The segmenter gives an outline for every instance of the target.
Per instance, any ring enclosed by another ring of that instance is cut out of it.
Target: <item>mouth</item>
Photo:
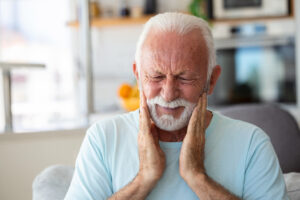
[[[183,108],[184,107],[179,106],[181,107],[170,108],[172,107],[164,107],[157,104],[156,105],[156,109],[158,112],[159,113],[162,115],[165,114],[169,115],[173,115],[175,114]]]

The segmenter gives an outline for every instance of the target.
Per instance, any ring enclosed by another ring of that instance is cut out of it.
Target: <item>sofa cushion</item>
[[[63,200],[66,193],[68,189],[73,175],[74,169],[74,167],[62,165],[55,165],[47,168],[40,173],[35,179],[32,186],[33,192],[33,200]]]
[[[300,173],[296,173],[292,172],[293,173],[284,174],[284,178],[286,183],[288,194],[291,200],[299,200],[300,198]]]

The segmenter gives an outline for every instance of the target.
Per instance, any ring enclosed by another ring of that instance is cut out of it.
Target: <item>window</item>
[[[72,128],[85,125],[85,120],[82,113],[82,109],[81,96],[78,90],[79,77],[76,65],[76,58],[74,55],[72,39],[75,36],[73,30],[66,26],[67,22],[70,18],[70,1],[64,0],[47,0],[43,1],[37,0],[0,0],[0,62],[37,63],[45,64],[45,67],[38,68],[32,67],[16,67],[11,70],[12,112],[13,120],[13,128],[15,132],[38,131],[42,130],[66,128]],[[0,132],[3,132],[4,120],[3,115],[0,116]],[[0,108],[0,112],[3,113],[2,108]]]

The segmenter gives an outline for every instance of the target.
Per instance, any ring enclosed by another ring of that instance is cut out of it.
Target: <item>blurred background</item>
[[[217,55],[217,62],[223,69],[214,94],[209,97],[209,106],[217,110],[226,106],[244,103],[275,103],[292,113],[300,124],[299,100],[300,100],[299,63],[300,9],[299,1],[293,0],[183,0],[179,1],[167,0],[0,0],[0,199],[31,199],[31,184],[38,172],[50,165],[59,163],[73,165],[87,127],[97,120],[138,108],[138,98],[132,68],[137,40],[145,22],[155,14],[170,11],[175,11],[193,14],[208,21],[212,29]]]

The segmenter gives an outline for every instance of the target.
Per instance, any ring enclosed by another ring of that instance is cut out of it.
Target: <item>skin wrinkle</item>
[[[171,101],[177,98],[183,98],[191,102],[196,103],[204,89],[206,82],[207,69],[208,59],[208,54],[204,39],[199,36],[199,30],[196,30],[181,36],[174,32],[164,33],[153,31],[149,34],[142,47],[141,64],[141,83],[147,99],[150,99],[156,96],[160,93],[166,101]],[[186,126],[184,129],[177,131],[167,133],[160,129],[159,139],[175,141],[182,141],[186,132]],[[180,75],[183,76],[187,76],[191,81],[188,83],[182,84],[177,80]],[[152,76],[155,76],[160,75],[164,76],[166,80],[157,83],[152,80]],[[175,118],[181,115],[182,110],[178,109],[178,113],[173,114]],[[167,135],[167,139],[163,137]],[[209,112],[208,114],[207,114],[210,119]],[[177,137],[178,134],[181,137]]]
[[[142,61],[148,60],[155,61],[163,61],[166,65],[160,67],[174,70],[174,66],[180,65],[179,66],[183,65],[182,61],[188,60],[189,58],[193,57],[194,59],[193,63],[197,62],[203,65],[207,66],[208,62],[207,58],[208,54],[204,39],[199,36],[199,30],[195,30],[187,34],[183,37],[175,37],[179,35],[174,32],[171,32],[167,34],[158,33],[155,31],[151,32],[145,41],[142,47]],[[171,52],[171,57],[165,57],[159,55],[165,55]],[[159,40],[163,41],[164,45],[161,45],[161,42],[156,42],[159,41],[155,38],[159,38]],[[188,54],[181,53],[182,51],[190,52]],[[169,46],[175,47],[177,48],[170,49]],[[172,57],[171,61],[167,62]],[[146,57],[148,53],[149,57]],[[153,57],[151,57],[151,52],[152,54]]]
[[[157,33],[150,31],[147,36],[147,40],[144,46],[143,56],[141,56],[140,70],[138,72],[135,62],[133,66],[134,73],[142,90],[140,98],[140,125],[138,136],[138,141],[139,157],[140,161],[139,170],[133,182],[132,182],[117,192],[121,195],[113,195],[111,199],[117,199],[113,196],[118,196],[122,199],[134,199],[136,200],[145,199],[158,182],[163,176],[166,167],[166,156],[160,147],[159,140],[168,142],[183,141],[182,144],[179,157],[179,173],[182,178],[193,191],[199,199],[205,200],[214,199],[238,199],[224,188],[213,180],[205,173],[204,160],[205,136],[205,130],[208,126],[212,118],[212,113],[206,109],[207,103],[207,95],[212,94],[215,85],[221,71],[220,66],[216,65],[209,80],[209,91],[203,92],[207,86],[207,79],[208,49],[204,46],[205,42],[202,35],[194,31],[184,35],[177,34],[173,32],[163,32]],[[162,113],[168,113],[174,117],[182,111],[173,105],[186,105],[174,102],[175,99],[181,98],[189,102],[197,104],[187,125],[181,129],[176,131],[165,131],[158,128],[153,124],[147,104],[147,100],[151,99],[155,102],[154,96],[165,100],[158,100],[157,103]],[[170,104],[172,108],[164,108]],[[160,71],[159,75],[152,73],[158,73],[154,71]],[[179,139],[182,135],[185,136]]]

